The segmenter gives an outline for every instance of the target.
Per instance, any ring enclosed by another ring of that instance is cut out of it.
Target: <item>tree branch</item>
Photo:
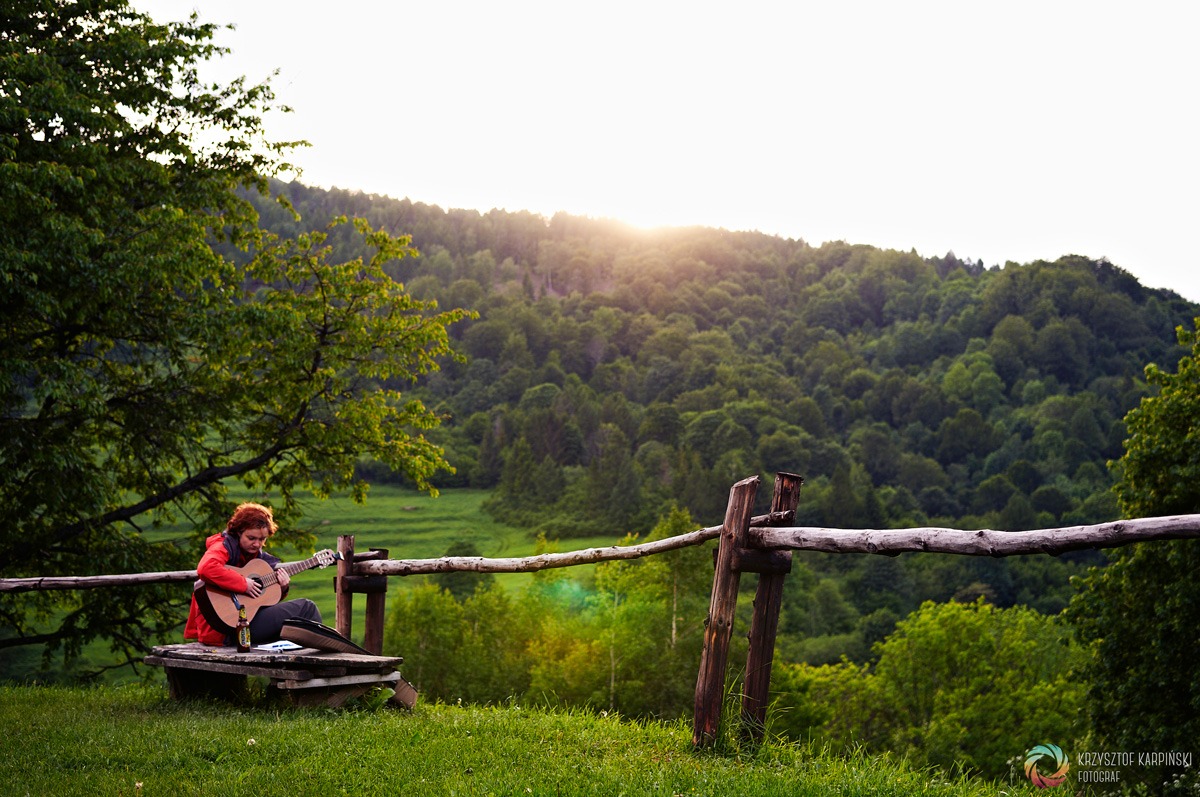
[[[281,441],[254,457],[238,463],[207,468],[160,492],[145,498],[141,501],[109,512],[99,516],[82,520],[59,527],[52,532],[51,539],[54,543],[61,543],[83,533],[89,529],[129,520],[134,517],[215,482],[253,470],[269,462],[287,448]]]

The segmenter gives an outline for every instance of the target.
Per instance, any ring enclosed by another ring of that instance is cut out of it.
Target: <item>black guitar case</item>
[[[323,650],[366,655],[374,655],[339,633],[334,629],[318,622],[301,618],[296,618],[283,621],[281,638],[308,647]]]

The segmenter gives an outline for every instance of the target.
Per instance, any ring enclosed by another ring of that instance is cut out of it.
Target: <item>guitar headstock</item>
[[[326,549],[316,553],[313,558],[315,559],[318,567],[324,568],[332,564],[336,561],[344,558],[340,551],[334,551],[330,549]]]

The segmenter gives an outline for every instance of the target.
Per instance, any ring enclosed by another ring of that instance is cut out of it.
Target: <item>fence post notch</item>
[[[735,566],[739,550],[744,546],[760,479],[756,475],[732,485],[719,541],[709,613],[705,622],[704,639],[695,695],[693,746],[707,746],[715,741],[719,727],[728,656],[741,572]]]

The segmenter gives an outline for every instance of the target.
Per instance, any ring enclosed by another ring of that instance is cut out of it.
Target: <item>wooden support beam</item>
[[[386,592],[387,588],[387,576],[368,576],[348,575],[341,579],[343,590],[356,594],[366,594]]]
[[[783,595],[784,579],[792,567],[792,551],[776,551],[769,554],[782,555],[784,567],[761,571],[754,603],[741,713],[743,736],[757,743],[764,738],[773,658]],[[794,518],[803,479],[795,474],[781,472],[776,475],[770,513],[783,513]],[[760,550],[759,555],[769,553]]]
[[[741,548],[737,551],[734,559],[733,566],[739,573],[750,573],[776,575],[785,575],[791,571],[792,565],[792,551],[767,551],[756,549]]]
[[[335,629],[343,636],[349,639],[352,628],[353,594],[349,586],[348,579],[352,574],[354,555],[354,535],[339,535],[337,539],[337,550],[342,554],[342,558],[337,561],[335,583]]]
[[[366,611],[364,621],[364,638],[363,647],[374,655],[382,655],[384,628],[386,617],[386,602],[387,580],[386,576],[365,577],[378,580],[381,584],[381,588],[368,590],[366,601]],[[387,560],[388,549],[372,548],[371,553],[380,559]]]
[[[733,566],[737,551],[743,547],[759,482],[759,477],[750,477],[735,484],[731,489],[724,522],[721,530],[709,612],[706,620],[703,646],[695,694],[693,741],[694,746],[707,746],[715,741],[719,728],[728,656],[740,578]]]

